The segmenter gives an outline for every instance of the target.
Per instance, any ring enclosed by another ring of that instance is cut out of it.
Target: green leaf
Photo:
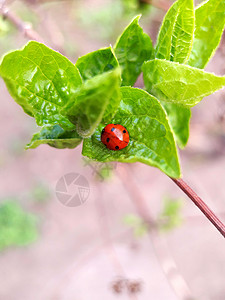
[[[220,77],[189,66],[180,64],[179,63],[171,62],[164,60],[157,59],[150,61],[146,62],[143,66],[143,70],[144,80],[147,91],[161,100],[172,103],[176,103],[187,107],[191,107],[195,105],[202,100],[202,98],[209,95],[222,88],[225,84],[225,77]]]
[[[84,139],[83,148],[83,155],[101,162],[115,161],[131,163],[136,162],[140,162],[157,167],[171,177],[180,177],[180,170],[175,141],[164,110],[158,100],[144,91],[140,89],[128,87],[121,87],[122,98],[118,110],[112,122],[120,124],[126,127],[130,136],[130,141],[127,147],[118,151],[114,151],[107,149],[101,141],[101,131],[105,125],[101,124],[90,138]]]
[[[82,139],[77,133],[76,130],[65,130],[61,127],[58,125],[45,125],[40,131],[40,132],[34,134],[32,139],[28,145],[27,143],[26,149],[36,148],[37,147],[42,144],[47,144],[53,147],[61,149],[65,148],[69,148],[71,149],[76,147],[81,143]]]
[[[77,68],[65,57],[42,44],[34,41],[29,41],[22,50],[13,51],[5,55],[2,60],[0,67],[0,75],[4,80],[12,96],[19,105],[21,105],[25,112],[32,116],[34,116],[38,125],[51,124],[59,124],[65,128],[73,128],[74,126],[69,122],[67,118],[61,115],[59,111],[67,102],[80,85],[81,85],[82,81]]]
[[[89,53],[77,59],[76,66],[77,67],[84,81],[85,80],[90,79],[93,77],[109,71],[119,66],[119,64],[115,56],[111,47],[100,49],[99,50]]]
[[[140,16],[137,16],[128,26],[124,31],[117,41],[114,47],[115,53],[120,65],[122,68],[122,85],[132,86],[136,82],[137,78],[141,72],[141,69],[143,62],[149,60],[152,56],[154,51],[150,37],[145,33],[138,23]]]
[[[104,113],[110,100],[113,95],[120,96],[119,92],[121,83],[120,70],[119,68],[115,69],[115,70],[98,75],[88,80],[82,85],[80,89],[75,92],[66,106],[62,109],[61,113],[67,117],[76,127],[78,134],[83,137],[87,137],[91,135],[95,130],[101,121]],[[115,101],[119,101],[116,98]]]
[[[185,63],[189,58],[192,46],[194,33],[194,9],[193,0],[177,0],[171,7],[167,13],[165,17],[159,33],[157,42],[156,47],[156,58],[169,60],[181,63]],[[189,135],[189,122],[191,114],[190,109],[181,107],[174,104],[167,104],[162,101],[161,102],[166,110],[168,115],[169,121],[174,132],[178,145],[182,148],[186,145]]]
[[[196,23],[194,39],[193,46],[190,57],[188,63],[191,66],[198,68],[204,68],[210,59],[213,55],[221,39],[225,24],[225,0],[208,0],[197,7],[195,13]]]
[[[87,54],[87,55],[80,57],[77,61],[76,65],[83,79],[86,80],[90,79],[95,76],[102,74],[111,70],[118,68],[119,64],[115,56],[111,47],[107,47],[109,48],[100,49],[96,51]],[[104,122],[109,122],[114,116],[119,105],[120,100],[120,96],[116,88],[115,92],[110,99],[108,104],[105,110],[103,117]]]
[[[184,148],[186,145],[188,141],[189,135],[189,123],[191,116],[191,110],[188,108],[172,103],[161,102],[167,113],[169,120],[171,126],[175,135],[175,137],[176,141],[180,148]]]
[[[193,0],[177,0],[171,7],[168,11],[163,21],[158,37],[156,47],[156,58],[179,62],[180,63],[184,63],[188,60],[191,50],[193,40],[194,30],[194,9]]]

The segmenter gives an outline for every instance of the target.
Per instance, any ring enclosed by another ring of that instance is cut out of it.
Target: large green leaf
[[[76,65],[83,79],[86,80],[90,79],[95,76],[102,74],[118,67],[119,64],[115,56],[111,47],[107,47],[109,48],[104,48],[87,54],[83,56],[78,59]],[[109,100],[108,104],[105,110],[103,117],[104,122],[109,122],[114,116],[119,105],[120,99],[120,95],[118,95],[118,89],[116,89],[115,92]]]
[[[188,63],[190,65],[197,68],[204,68],[207,63],[213,55],[219,43],[224,29],[225,23],[225,0],[208,0],[196,8],[195,14],[196,22],[194,39],[193,46],[190,57]]]
[[[164,60],[156,59],[151,61],[146,62],[143,66],[143,70],[144,80],[147,91],[161,100],[172,103],[176,103],[187,107],[191,107],[195,105],[202,100],[202,98],[209,95],[222,88],[225,84],[225,77],[220,77],[213,74],[205,72],[199,69],[173,62],[171,62]]]
[[[176,142],[177,142],[180,148],[184,148],[188,141],[189,135],[189,123],[191,116],[191,110],[188,108],[172,103],[168,103],[161,101],[161,103],[165,109],[167,113],[169,120],[171,126],[175,135]]]
[[[82,140],[82,139],[77,133],[75,129],[71,130],[65,130],[61,127],[58,125],[45,125],[40,131],[40,132],[34,134],[32,139],[28,145],[27,143],[26,149],[35,148],[42,144],[47,144],[53,147],[61,149],[66,148],[70,148],[70,149],[74,148],[80,144]]]
[[[122,69],[122,85],[132,86],[136,82],[137,78],[141,72],[141,69],[143,62],[149,60],[153,55],[153,48],[152,43],[150,38],[147,34],[143,32],[143,30],[138,23],[140,16],[137,16],[128,26],[121,35],[118,39],[114,48],[116,56]]]
[[[185,63],[188,59],[190,54],[193,40],[194,30],[194,9],[193,0],[177,0],[171,7],[167,13],[163,21],[158,37],[156,47],[156,58],[169,60],[174,61],[181,63]]]
[[[82,154],[92,159],[103,162],[113,161],[128,162],[140,162],[157,167],[170,176],[175,177],[180,177],[180,170],[175,141],[164,110],[158,100],[144,91],[140,89],[128,87],[121,87],[122,100],[112,123],[120,124],[126,127],[130,136],[130,141],[127,147],[118,151],[114,151],[107,149],[101,141],[101,131],[105,125],[101,124],[90,138],[84,139]]]
[[[194,9],[193,0],[177,0],[171,7],[167,13],[164,19],[159,33],[157,42],[156,47],[156,58],[165,59],[176,62],[183,63],[187,62],[190,54],[193,41],[194,31]],[[167,104],[161,101],[162,104],[166,109],[171,126],[173,129],[178,145],[182,148],[186,145],[189,135],[189,122],[191,114],[190,109],[182,107],[172,103],[171,104]]]
[[[33,41],[29,41],[22,50],[13,51],[5,55],[2,60],[0,67],[0,75],[4,80],[10,93],[17,103],[21,105],[25,112],[32,116],[34,116],[38,125],[51,124],[59,124],[65,128],[70,128],[74,127],[65,116],[62,116],[59,111],[65,105],[72,95],[82,83],[81,78],[77,69],[69,60],[60,54],[50,49],[43,44]]]
[[[87,137],[91,135],[95,130],[101,121],[110,99],[113,95],[119,97],[120,97],[120,93],[119,93],[121,81],[120,73],[120,69],[118,68],[108,72],[96,76],[88,80],[82,85],[80,89],[76,91],[67,104],[60,112],[67,117],[76,127],[78,134],[83,137]],[[116,98],[115,101],[119,101]]]

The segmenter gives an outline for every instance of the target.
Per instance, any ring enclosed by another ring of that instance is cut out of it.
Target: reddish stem
[[[32,29],[32,25],[24,22],[16,15],[12,12],[7,9],[3,4],[1,5],[0,3],[0,15],[4,16],[2,17],[4,18],[11,22],[25,37],[31,40],[35,40],[39,42],[43,42],[43,40],[39,35],[37,32]]]
[[[224,238],[225,236],[225,226],[222,222],[198,195],[181,179],[177,179],[171,178],[178,187],[191,199],[194,203],[203,213],[208,219],[217,229],[223,236]]]

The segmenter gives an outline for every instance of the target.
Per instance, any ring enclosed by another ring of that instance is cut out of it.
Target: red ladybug
[[[104,128],[103,129],[101,135],[101,140],[102,142],[108,149],[116,151],[124,148],[128,145],[129,141],[129,134],[127,130],[124,126],[117,124],[109,124]]]

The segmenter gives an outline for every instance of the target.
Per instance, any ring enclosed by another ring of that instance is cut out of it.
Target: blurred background
[[[6,88],[4,82],[0,79],[0,97],[1,101],[0,118],[0,300],[40,300],[44,299],[75,300],[115,299],[160,300],[225,300],[225,246],[223,238],[196,207],[174,184],[169,178],[158,170],[139,163],[130,165],[118,163],[106,164],[95,163],[83,158],[81,154],[81,145],[73,150],[59,150],[43,145],[33,150],[24,150],[25,144],[29,142],[33,133],[38,131],[35,121],[24,113],[20,107],[13,101]],[[151,6],[148,1],[126,0],[98,0],[56,1],[34,0],[14,1],[10,0],[4,3],[12,16],[12,20],[0,16],[0,56],[10,50],[22,47],[27,41],[26,32],[32,27],[48,46],[62,53],[75,63],[78,57],[87,53],[115,43],[117,37],[123,30],[135,15],[142,13],[141,24],[155,43],[160,22],[173,1],[153,1]],[[184,178],[225,223],[225,96],[223,90],[214,95],[206,98],[192,110],[193,114],[190,129],[190,139],[186,148],[179,152]],[[219,75],[225,74],[225,38],[206,69]],[[64,201],[63,195],[75,195],[81,202]],[[150,230],[142,220],[143,214],[147,215],[151,222]]]

